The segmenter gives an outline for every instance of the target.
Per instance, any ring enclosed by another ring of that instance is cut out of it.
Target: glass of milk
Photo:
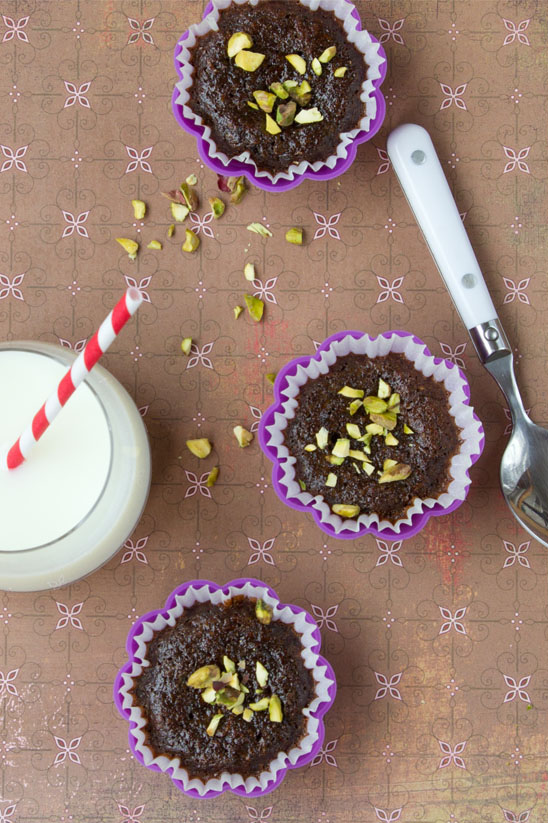
[[[151,473],[150,449],[144,424],[134,403],[120,383],[106,369],[96,365],[33,449],[28,459],[15,470],[0,467],[0,590],[33,591],[65,585],[95,570],[112,557],[137,525],[148,497]],[[76,357],[70,350],[42,342],[9,342],[0,344],[0,450],[3,458]]]

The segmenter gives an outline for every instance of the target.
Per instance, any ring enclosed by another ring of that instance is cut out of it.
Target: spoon
[[[512,420],[512,433],[502,458],[500,469],[500,481],[503,494],[512,513],[520,523],[535,539],[548,547],[548,431],[532,422],[526,412],[515,380],[512,349],[496,311],[428,132],[418,125],[406,124],[396,128],[388,137],[387,150],[395,172],[446,286],[471,337],[480,360],[495,380],[507,400]]]

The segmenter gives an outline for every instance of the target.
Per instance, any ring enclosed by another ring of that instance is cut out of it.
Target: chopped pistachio
[[[354,415],[362,405],[362,401],[360,400],[354,400],[349,404],[348,409],[350,415]]]
[[[384,430],[383,426],[376,423],[373,423],[366,425],[366,432],[372,436],[377,435],[382,435]]]
[[[341,66],[343,67],[339,67],[334,70],[334,76],[338,78],[344,77],[347,71],[347,67],[345,66]]]
[[[385,399],[389,397],[391,393],[391,389],[388,383],[381,378],[379,378],[379,381],[377,393],[378,398]]]
[[[180,203],[171,202],[170,206],[173,219],[177,222],[183,222],[189,214],[190,210],[187,206]]]
[[[226,182],[228,189],[231,193],[230,198],[230,202],[237,205],[242,199],[247,189],[246,177],[242,175],[237,177],[231,176],[226,179]]]
[[[371,475],[375,470],[374,464],[370,463],[365,463],[364,461],[363,465],[363,469],[366,473],[367,475]]]
[[[217,702],[222,705],[230,707],[243,703],[245,697],[239,690],[229,686],[221,690],[217,693]]]
[[[219,713],[214,715],[209,724],[206,730],[206,732],[210,737],[214,736],[217,729],[221,720],[225,716],[221,713]]]
[[[326,486],[334,488],[336,486],[337,482],[337,476],[333,473],[329,473],[325,482]]]
[[[364,398],[364,391],[359,389],[355,389],[345,385],[342,389],[337,392],[345,397],[354,398]]]
[[[317,446],[313,444],[309,444],[304,447],[304,451],[308,452],[312,452],[316,451],[317,447]]]
[[[364,398],[363,404],[366,412],[371,413],[382,413],[386,411],[388,407],[386,401],[378,397],[373,396],[369,396]]]
[[[286,90],[281,82],[274,82],[270,84],[270,88],[276,95],[278,97],[283,100],[287,99],[289,95],[287,90]]]
[[[137,255],[137,250],[139,249],[139,245],[137,242],[127,238],[116,238],[116,240],[124,249],[128,254],[130,260],[135,260]]]
[[[212,210],[214,219],[220,218],[223,214],[225,210],[225,204],[220,198],[216,197],[209,197],[208,199]]]
[[[277,373],[278,372],[275,372],[271,373],[267,373],[266,375],[266,379],[273,385],[275,381]]]
[[[286,233],[285,238],[287,242],[298,245],[302,245],[303,239],[303,230],[300,228],[290,228]]]
[[[312,88],[307,80],[303,80],[300,85],[292,86],[288,88],[289,94],[292,98],[294,100],[302,106],[308,105],[312,96]]]
[[[182,246],[182,250],[190,253],[195,252],[198,248],[200,244],[200,238],[190,229],[185,229],[185,241]]]
[[[272,610],[263,600],[259,598],[256,602],[255,609],[255,614],[258,620],[261,624],[266,625],[270,624],[272,617]]]
[[[331,507],[334,513],[346,518],[352,518],[356,516],[360,513],[360,508],[358,505],[346,504],[335,504]]]
[[[187,448],[196,456],[201,459],[205,458],[210,454],[212,447],[208,439],[206,438],[200,438],[198,439],[192,439],[186,441]]]
[[[298,480],[301,489],[302,491],[306,491],[306,486],[303,480],[301,479]]]
[[[397,461],[392,459],[386,458],[383,462],[383,470],[386,470],[392,468],[392,467],[397,465]]]
[[[315,436],[318,448],[323,449],[327,448],[329,434],[328,430],[322,426],[320,430],[316,434]]]
[[[335,457],[344,458],[348,456],[349,452],[350,442],[348,438],[339,438],[336,442],[334,448],[332,449],[332,453]]]
[[[373,423],[375,423],[391,431],[396,427],[397,423],[397,414],[393,411],[387,411],[381,414],[370,412],[369,416]]]
[[[410,434],[414,434],[414,432],[408,425],[404,423],[403,428],[403,430],[404,434],[408,435]]]
[[[191,348],[193,340],[193,338],[191,337],[187,337],[182,340],[181,346],[181,350],[182,350],[184,354],[188,356],[190,353]]]
[[[395,392],[393,393],[392,393],[388,400],[388,409],[392,409],[399,405],[401,400],[399,393]]]
[[[247,281],[252,282],[255,280],[256,276],[254,264],[250,263],[246,263],[244,267],[244,276]]]
[[[322,73],[322,66],[320,62],[317,58],[313,58],[311,65],[313,72],[319,77]]]
[[[355,424],[350,424],[346,423],[346,429],[349,436],[354,439],[360,439],[361,435],[360,427]]]
[[[266,697],[259,700],[258,702],[250,703],[249,706],[250,709],[256,712],[263,711],[267,709],[269,705],[269,699],[270,698]]]
[[[137,199],[133,199],[131,202],[133,207],[134,214],[134,218],[141,221],[144,217],[146,212],[146,204],[141,200]]]
[[[258,234],[263,237],[271,237],[272,233],[268,228],[261,223],[257,222],[253,222],[248,224],[246,228],[250,231],[254,233]]]
[[[217,693],[211,686],[203,690],[201,694],[201,699],[205,702],[209,704],[214,703],[216,699]]]
[[[385,437],[385,444],[389,446],[395,446],[399,444],[399,440],[391,433],[389,432]]]
[[[268,113],[272,112],[273,107],[276,101],[276,94],[262,90],[258,90],[253,92],[253,96],[257,104],[261,110]]]
[[[243,307],[239,305],[236,305],[233,310],[235,318],[236,320],[239,317],[243,310]]]
[[[276,115],[276,121],[279,126],[284,127],[290,126],[293,122],[296,112],[296,101],[291,100],[284,104],[280,103],[277,108]]]
[[[379,483],[393,482],[406,479],[411,474],[412,470],[409,465],[401,463],[397,463],[394,465],[385,469],[379,478]]]
[[[254,110],[259,110],[259,106],[254,102],[250,101],[246,101],[248,106]]]
[[[243,684],[241,684],[240,687],[241,691],[245,694],[247,694],[249,693],[249,689]]]
[[[191,212],[196,210],[199,204],[198,201],[198,197],[196,193],[186,181],[180,185],[180,190],[183,196],[185,202],[188,208]]]
[[[283,718],[283,714],[282,709],[281,702],[278,696],[274,694],[271,697],[269,703],[269,719],[273,722],[282,722]]]
[[[206,481],[206,487],[210,488],[214,486],[218,478],[219,472],[219,467],[215,465],[210,471]]]
[[[348,456],[354,459],[356,459],[365,462],[369,462],[369,458],[365,452],[358,450],[350,450]]]
[[[336,52],[336,46],[330,46],[323,51],[319,58],[320,63],[327,63],[335,56]]]
[[[290,54],[286,55],[286,59],[299,74],[304,75],[306,71],[306,63],[304,59],[300,55],[296,54]]]
[[[244,294],[244,299],[249,313],[255,322],[259,322],[262,318],[264,310],[264,303],[261,299],[248,294]]]
[[[326,455],[326,460],[330,465],[334,465],[339,466],[343,464],[345,458],[332,455],[328,455],[327,457]]]
[[[241,705],[235,705],[231,710],[232,713],[238,716],[243,714],[244,710],[243,706]]]
[[[277,124],[273,118],[267,113],[265,115],[265,126],[266,132],[272,135],[276,135],[281,133],[281,128]]]
[[[194,671],[187,680],[187,685],[193,688],[202,689],[210,686],[212,682],[220,677],[220,670],[218,666],[214,665],[206,665]]]
[[[246,71],[251,72],[255,71],[262,63],[265,58],[264,54],[241,50],[237,53],[234,61],[236,66]]]
[[[244,721],[249,722],[250,722],[253,716],[253,712],[249,708],[245,708],[242,715]]]
[[[223,657],[223,665],[226,672],[230,672],[233,673],[236,671],[236,667],[235,663],[227,656],[225,654]]]
[[[248,34],[243,32],[237,32],[232,34],[227,43],[227,54],[229,58],[235,57],[238,53],[244,49],[250,49],[253,45],[252,37]]]
[[[268,679],[268,672],[264,666],[258,661],[256,663],[256,678],[259,685],[262,689],[266,686]]]
[[[147,245],[148,250],[149,249],[158,250],[162,250],[162,245],[160,241],[155,240],[151,240]]]
[[[172,237],[174,233],[175,229],[175,224],[170,224],[169,228],[168,226],[167,234],[168,238]]]
[[[252,442],[254,438],[253,434],[244,428],[240,425],[234,427],[233,432],[241,448],[245,448]]]
[[[188,185],[193,186],[197,185],[197,179],[196,175],[193,173],[189,175],[188,175],[185,181]]]
[[[358,464],[354,462],[354,463],[351,464],[354,468],[357,474],[361,474],[360,468],[359,468]]]
[[[288,92],[293,88],[297,87],[299,85],[297,81],[293,80],[287,80],[283,82],[283,86]]]

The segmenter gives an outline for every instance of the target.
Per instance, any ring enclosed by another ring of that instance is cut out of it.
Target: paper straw
[[[124,326],[137,310],[143,301],[142,293],[136,287],[130,287],[118,302],[58,384],[56,389],[35,415],[31,423],[8,451],[6,461],[8,470],[15,469],[25,461],[35,444],[42,436],[79,385],[83,382],[90,371],[109,347]]]

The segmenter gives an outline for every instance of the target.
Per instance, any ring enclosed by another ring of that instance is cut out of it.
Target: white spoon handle
[[[428,132],[418,125],[406,124],[396,128],[388,137],[387,150],[395,172],[448,290],[466,327],[470,329],[496,319],[497,314],[434,147]]]

